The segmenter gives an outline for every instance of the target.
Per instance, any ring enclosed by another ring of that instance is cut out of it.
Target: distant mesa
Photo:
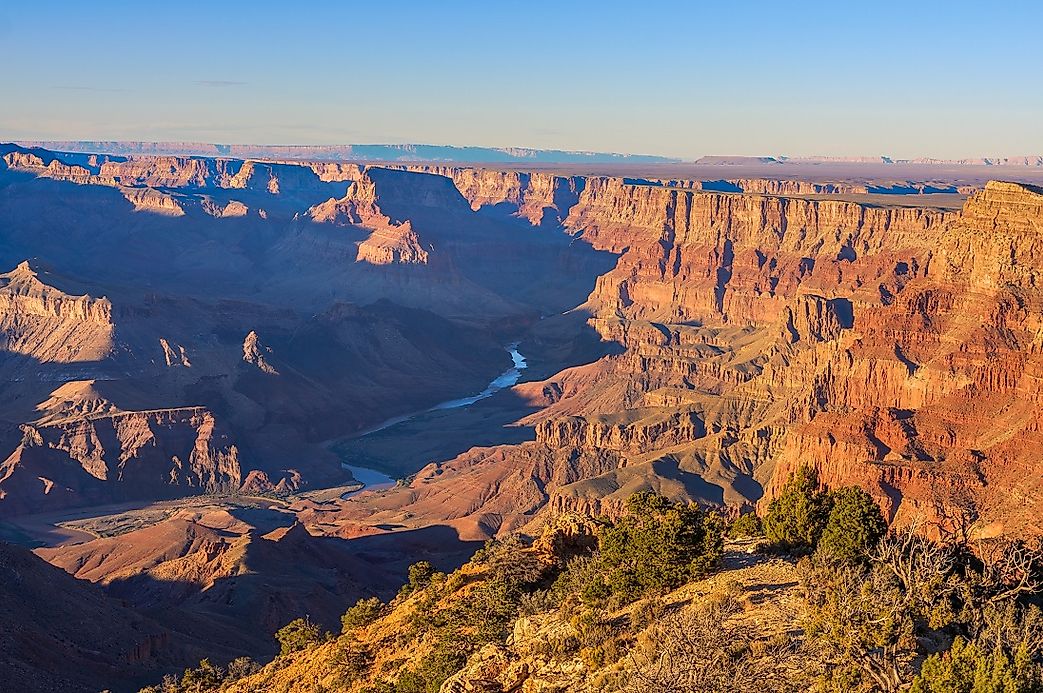
[[[43,148],[48,150],[81,153],[96,153],[126,156],[195,156],[255,159],[336,161],[348,160],[389,162],[394,161],[427,161],[481,163],[662,163],[679,162],[679,158],[650,155],[538,149],[412,144],[277,145],[247,144],[215,144],[196,142],[79,141],[20,141],[21,146]]]

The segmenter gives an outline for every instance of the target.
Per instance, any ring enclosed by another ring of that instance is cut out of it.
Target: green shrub
[[[226,680],[237,680],[253,674],[260,670],[261,666],[251,658],[245,656],[234,659],[227,665]]]
[[[764,532],[762,523],[759,517],[753,512],[749,512],[741,515],[732,522],[728,529],[728,537],[736,539],[764,536]]]
[[[513,537],[500,542],[491,543],[482,554],[487,573],[481,584],[468,595],[467,605],[461,612],[460,617],[477,628],[472,637],[477,642],[497,641],[506,638],[512,622],[518,615],[524,597],[535,592],[543,580],[544,568],[535,555],[525,549],[517,538]]]
[[[619,521],[603,530],[600,542],[599,566],[601,570],[601,580],[594,580],[584,592],[588,599],[608,591],[626,604],[652,592],[673,589],[710,571],[719,561],[723,548],[723,527],[718,515],[704,513],[696,507],[671,502],[665,497],[649,493],[640,493],[631,497],[627,504],[627,514]]]
[[[411,594],[430,585],[436,574],[436,572],[432,564],[427,561],[419,561],[409,566],[408,573],[408,580],[399,593],[405,595]]]
[[[826,525],[830,511],[828,494],[819,489],[817,474],[813,468],[805,466],[801,468],[791,475],[784,486],[780,495],[770,503],[763,522],[765,536],[774,544],[784,550],[805,552],[814,549]]]
[[[208,659],[202,659],[197,668],[190,668],[185,670],[179,684],[179,690],[185,692],[208,691],[218,687],[224,679],[223,671],[218,667],[212,665]]]
[[[948,651],[930,656],[924,662],[910,689],[910,693],[1037,693],[1043,689],[1040,665],[1032,661],[1025,646],[1020,646],[1010,657],[1000,648],[987,648],[974,642],[969,642],[958,636]]]
[[[858,561],[866,559],[868,551],[874,547],[887,530],[887,525],[879,507],[873,498],[863,489],[856,487],[845,487],[829,493],[830,510],[827,521],[818,542],[817,550],[825,555],[844,561]]]
[[[319,625],[312,623],[308,618],[297,618],[276,632],[276,639],[280,645],[280,655],[286,655],[303,650],[314,644],[321,642],[323,638]]]
[[[548,591],[548,599],[551,604],[564,609],[570,608],[577,602],[592,604],[598,603],[612,595],[605,582],[601,562],[597,557],[580,556],[569,560],[565,568],[557,577]]]
[[[381,615],[384,605],[378,597],[371,597],[367,599],[360,599],[341,616],[342,633],[348,633],[372,623]]]
[[[352,683],[361,678],[368,672],[373,662],[373,658],[368,648],[350,636],[345,636],[338,639],[335,646],[334,657],[339,676],[339,685],[343,688],[347,687]]]
[[[439,644],[412,669],[406,669],[401,672],[395,686],[395,693],[437,693],[445,681],[462,667],[466,661],[463,643],[444,642]]]

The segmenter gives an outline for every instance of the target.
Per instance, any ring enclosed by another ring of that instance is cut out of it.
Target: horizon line
[[[979,163],[987,165],[1002,165],[991,162],[1018,160],[1036,160],[1043,167],[1043,154],[1027,154],[983,155],[956,157],[918,156],[897,156],[886,154],[862,154],[840,155],[816,154],[748,154],[706,153],[690,157],[686,156],[605,150],[569,149],[553,147],[537,147],[518,145],[488,145],[416,142],[348,142],[315,144],[250,142],[217,142],[197,140],[83,139],[40,139],[20,138],[7,141],[13,145],[49,149],[51,145],[71,145],[87,151],[70,153],[109,153],[96,148],[88,149],[89,145],[147,146],[175,150],[181,147],[209,147],[217,149],[216,155],[222,156],[221,149],[246,148],[263,148],[309,150],[364,148],[383,148],[408,151],[419,148],[435,148],[459,150],[479,150],[508,154],[524,162],[527,154],[564,154],[582,157],[609,157],[625,160],[641,159],[640,163],[698,163],[705,159],[735,159],[742,163],[802,162],[871,163],[893,164],[908,163]],[[189,156],[210,156],[211,154],[185,154]],[[559,163],[551,160],[542,163]]]

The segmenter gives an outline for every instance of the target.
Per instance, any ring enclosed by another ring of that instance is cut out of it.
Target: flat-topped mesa
[[[877,207],[839,200],[811,200],[748,194],[740,195],[701,191],[690,191],[656,185],[635,185],[618,178],[590,178],[565,224],[608,247],[624,248],[630,245],[628,238],[615,238],[612,233],[640,227],[656,234],[670,233],[687,242],[712,239],[725,232],[734,241],[804,252],[818,249],[824,239],[836,247],[846,241],[855,251],[868,252],[920,243],[923,232],[935,232],[956,217],[955,213],[930,209]]]
[[[310,188],[321,182],[316,171],[302,164],[282,164],[233,159],[161,156],[157,157],[136,157],[121,161],[109,161],[102,164],[98,182],[114,181],[118,185],[186,189],[245,189],[273,194]]]
[[[69,181],[84,184],[90,183],[95,177],[86,167],[66,164],[42,150],[30,151],[18,149],[4,154],[2,161],[10,170],[32,173],[37,176]],[[43,155],[47,155],[46,160]]]
[[[655,179],[648,181],[668,187],[711,192],[724,192],[788,196],[797,195],[858,194],[867,194],[870,188],[865,184],[836,182],[818,182],[773,178],[740,178],[705,180],[688,179]]]
[[[87,296],[72,296],[42,282],[27,262],[22,262],[11,272],[0,274],[0,351],[22,354],[43,362],[95,361],[107,355],[112,349],[114,328],[112,305],[107,299]]]
[[[988,182],[984,189],[971,195],[964,206],[962,217],[966,223],[983,232],[997,230],[1043,233],[1043,188],[1027,184],[992,180]]]
[[[181,188],[189,187],[203,188],[213,184],[219,173],[224,173],[225,162],[221,160],[211,160],[187,157],[136,157],[121,161],[109,161],[102,164],[99,175],[103,179],[112,180],[121,185]]]
[[[367,167],[359,178],[352,182],[344,197],[338,199],[332,198],[308,211],[310,217],[317,222],[341,222],[355,224],[378,223],[382,225],[399,225],[409,221],[411,213],[420,210],[436,210],[440,212],[471,212],[470,206],[453,185],[451,181],[444,176],[378,167]]]
[[[1009,284],[1025,287],[1038,287],[1043,280],[1043,189],[1026,184],[995,181],[989,181],[984,189],[970,196],[965,204],[958,221],[939,243],[938,260],[932,262],[931,274],[941,280],[960,283],[969,282],[977,286],[995,289]]]
[[[619,179],[590,179],[565,223],[598,249],[624,253],[615,268],[600,277],[588,303],[598,317],[618,317],[670,323],[690,322],[750,325],[776,322],[796,295],[808,292],[828,298],[849,293],[876,280],[895,282],[898,277],[921,271],[933,245],[957,218],[957,213],[915,208],[877,208],[850,202],[689,191],[648,185],[631,185]]]
[[[472,211],[469,204],[456,188],[451,180],[439,175],[378,167],[368,167],[364,175],[348,192],[348,196],[363,202],[375,204],[396,223],[406,222],[409,213],[421,210],[436,210],[440,213],[468,213]]]
[[[273,195],[290,194],[313,191],[320,188],[320,184],[327,181],[321,180],[317,171],[311,167],[296,163],[274,163],[250,161],[239,162],[230,159],[226,164],[240,166],[234,176],[224,176],[219,179],[219,187],[234,189],[247,189],[260,192],[266,192]]]
[[[363,177],[366,166],[361,164],[329,162],[314,162],[309,164],[309,167],[322,182],[332,182],[353,181],[358,180]]]
[[[331,199],[310,209],[308,215],[314,222],[356,225],[372,231],[371,235],[359,243],[356,261],[377,265],[392,264],[428,264],[432,249],[414,227],[414,219],[425,229],[440,231],[442,215],[471,214],[472,210],[450,180],[442,176],[369,166],[358,180],[354,181],[343,198]],[[440,218],[436,221],[430,222],[431,214]]]
[[[559,223],[564,220],[585,184],[585,178],[573,176],[568,177],[536,172],[507,171],[479,168],[411,164],[407,165],[388,165],[387,168],[432,174],[449,178],[463,197],[467,200],[473,210],[478,210],[482,207],[504,205],[515,215],[537,225],[548,219]]]

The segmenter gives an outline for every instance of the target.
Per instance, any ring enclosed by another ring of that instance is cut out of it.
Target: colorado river
[[[427,409],[390,418],[373,427],[354,434],[344,440],[361,438],[410,420],[424,413],[466,407],[491,396],[501,390],[514,386],[520,379],[522,371],[527,368],[526,358],[517,350],[518,342],[506,346],[512,360],[512,367],[496,377],[479,393],[466,397],[446,401],[435,405]],[[360,491],[366,489],[387,488],[395,485],[395,480],[378,471],[361,467],[356,467],[343,462],[340,467],[351,472],[355,479],[364,485]],[[344,496],[354,495],[355,491]]]

